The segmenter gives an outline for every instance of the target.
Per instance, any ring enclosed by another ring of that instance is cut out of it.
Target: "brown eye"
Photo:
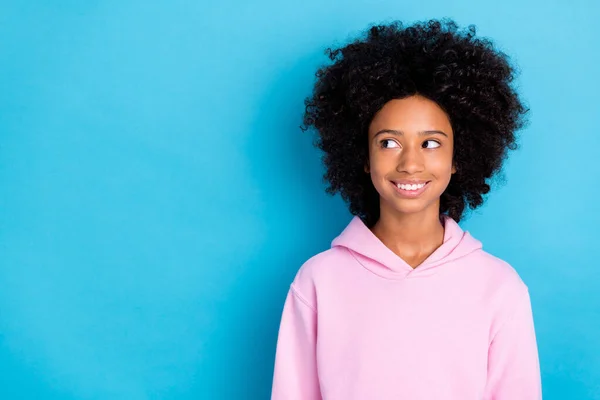
[[[384,139],[386,140],[382,140],[380,144],[382,148],[392,148],[399,147],[397,143],[393,140],[389,139]]]
[[[441,146],[442,145],[438,142],[434,140],[428,140],[424,142],[424,145],[423,147],[426,148],[436,148]],[[426,143],[433,143],[434,145],[425,146]]]

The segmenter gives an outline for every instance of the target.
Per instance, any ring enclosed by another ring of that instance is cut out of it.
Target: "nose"
[[[413,146],[406,146],[402,150],[398,156],[398,160],[396,169],[398,172],[405,173],[410,175],[424,171],[424,158],[421,149]]]

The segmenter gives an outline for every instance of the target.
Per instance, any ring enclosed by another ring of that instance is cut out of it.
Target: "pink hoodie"
[[[301,266],[290,288],[283,310],[278,338],[272,392],[272,400],[351,400],[355,399],[368,400],[539,400],[542,395],[538,353],[528,288],[511,265],[482,250],[481,242],[462,230],[454,220],[445,217],[444,243],[415,270],[383,244],[358,217],[354,217],[344,231],[333,241],[330,249],[314,256]]]

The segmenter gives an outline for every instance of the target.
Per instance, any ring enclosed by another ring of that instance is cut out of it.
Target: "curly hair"
[[[525,115],[527,110],[511,84],[516,74],[506,54],[496,49],[489,39],[476,37],[476,29],[473,25],[461,30],[454,21],[447,19],[431,20],[408,26],[399,21],[369,27],[366,35],[343,47],[334,49],[326,48],[325,53],[333,63],[318,69],[312,94],[304,100],[305,108],[301,129],[305,131],[313,126],[318,133],[314,145],[323,151],[323,162],[326,168],[323,178],[328,183],[327,192],[332,195],[339,192],[353,215],[358,215],[369,227],[378,221],[379,215],[379,195],[363,168],[368,159],[368,129],[373,116],[387,101],[419,94],[437,103],[448,115],[454,134],[454,148],[453,161],[457,170],[440,199],[440,214],[446,214],[459,222],[467,204],[473,209],[483,204],[483,195],[490,191],[489,179],[501,170],[508,149],[515,150],[517,146],[515,132],[526,125]]]

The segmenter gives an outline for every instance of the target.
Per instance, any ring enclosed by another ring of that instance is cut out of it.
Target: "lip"
[[[431,181],[413,181],[400,180],[396,181],[390,181],[390,183],[394,188],[396,192],[401,196],[407,198],[416,198],[420,196],[428,187]],[[417,190],[412,191],[405,190],[398,188],[397,183],[406,184],[414,184],[425,183],[425,186]]]
[[[424,180],[412,179],[411,180],[407,179],[395,179],[391,182],[398,184],[398,183],[403,184],[418,184],[430,182],[428,180]]]

